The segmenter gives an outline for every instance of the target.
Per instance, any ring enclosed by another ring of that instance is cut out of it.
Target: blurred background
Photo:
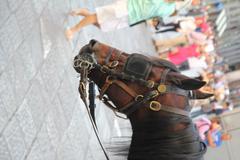
[[[202,101],[191,101],[193,108],[191,115],[199,130],[200,135],[209,146],[204,160],[239,160],[238,152],[240,145],[240,47],[240,12],[239,8],[240,4],[239,0],[210,0],[194,1],[196,4],[175,13],[170,16],[153,17],[133,26],[106,32],[102,31],[95,26],[88,26],[75,33],[72,40],[68,41],[65,36],[65,31],[79,22],[84,17],[70,15],[70,11],[80,8],[86,8],[95,13],[97,8],[114,3],[117,0],[0,0],[0,7],[0,146],[0,160],[36,160],[40,159],[55,160],[100,160],[104,157],[93,131],[84,106],[79,97],[78,88],[79,75],[75,72],[72,66],[72,59],[78,52],[80,48],[92,39],[96,39],[128,53],[140,53],[167,59],[176,64],[183,74],[206,81],[208,85],[201,90],[215,94],[212,98]],[[97,100],[95,116],[100,136],[108,148],[132,134],[128,121],[117,118],[101,101]],[[207,133],[211,133],[213,139],[221,138],[214,144],[208,142]],[[114,155],[109,155],[115,159],[123,160],[127,158]],[[201,128],[202,124],[206,124],[205,128]],[[191,23],[187,25],[181,22]]]

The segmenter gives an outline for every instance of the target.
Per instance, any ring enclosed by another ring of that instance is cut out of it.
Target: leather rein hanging
[[[88,80],[88,76],[87,78],[89,72],[93,67],[94,60],[93,57],[89,56],[86,54],[83,56],[77,58],[79,59],[74,60],[74,66],[72,67],[76,68],[76,67],[80,68],[80,79],[79,86],[78,90],[79,90],[80,97],[84,103],[85,106],[91,123],[95,134],[102,150],[107,160],[111,160],[110,159],[103,145],[97,130],[97,125],[96,127],[94,112],[94,108],[90,108],[95,106],[93,96],[95,96],[94,82],[93,84],[92,80],[89,85],[89,108],[87,105],[87,95],[86,88]]]

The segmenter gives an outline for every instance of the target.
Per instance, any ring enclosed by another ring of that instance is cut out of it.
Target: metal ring
[[[107,75],[106,79],[106,83],[110,83],[110,85],[113,81],[113,79],[110,79],[114,77],[108,76]]]
[[[110,68],[114,68],[118,66],[119,62],[117,61],[113,61],[108,65]]]
[[[151,101],[149,107],[152,111],[156,111],[156,112],[161,110],[161,104],[157,101]]]
[[[80,67],[81,59],[75,59],[73,63],[73,67],[75,68]]]
[[[159,93],[156,89],[155,91],[155,95],[152,96],[152,98],[154,98],[158,96],[159,94]]]
[[[149,88],[153,88],[155,83],[154,81],[150,80],[148,80],[147,87]]]
[[[89,67],[89,63],[85,62],[87,61],[84,61],[80,62],[80,68],[88,68]]]
[[[138,95],[135,97],[135,101],[139,101],[139,100],[144,98],[144,96],[142,95]]]

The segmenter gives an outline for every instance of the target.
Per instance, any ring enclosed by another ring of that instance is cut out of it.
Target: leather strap
[[[126,84],[121,81],[117,80],[116,81],[115,79],[114,84],[116,84],[120,87],[130,95],[135,98],[138,94],[132,89],[126,85]]]
[[[161,94],[172,93],[180,95],[185,96],[187,97],[189,94],[189,92],[174,86],[166,85],[165,84],[166,79],[167,75],[170,70],[171,69],[165,69],[162,73],[162,74],[159,86],[160,85],[164,85],[165,89],[166,88],[164,92],[160,92],[157,90],[153,90],[149,92],[142,96],[142,98],[136,100],[137,94],[134,90],[130,88],[123,82],[115,79],[111,80],[109,75],[108,78],[107,76],[105,83],[101,89],[99,98],[102,99],[104,94],[110,86],[110,85],[114,83],[115,84],[122,88],[124,91],[132,97],[134,98],[134,100],[126,105],[126,106],[121,107],[118,111],[123,113],[127,115],[128,116],[134,112],[138,109],[143,106],[146,106],[143,104],[147,102],[150,100],[160,93]],[[185,116],[189,116],[189,111],[188,111],[190,107],[188,106],[187,106],[184,108],[188,110],[181,109],[166,105],[162,105],[160,103],[158,104],[161,105],[161,106],[159,112],[160,110],[177,114]],[[109,59],[111,58],[112,52],[115,49],[112,49],[109,54],[110,54]],[[109,107],[109,103],[105,103],[108,105]],[[123,76],[122,78],[124,79],[124,75],[121,76]]]
[[[105,61],[106,66],[109,62],[111,58],[112,54],[115,49],[110,47],[109,52],[105,60]]]
[[[99,99],[101,100],[103,97],[105,93],[110,86],[115,80],[110,80],[110,79],[109,75],[106,79],[104,84],[100,91]]]
[[[161,77],[160,84],[164,84],[166,80],[167,75],[170,70],[171,69],[165,69],[162,73]]]
[[[185,116],[189,116],[191,114],[189,112],[182,109],[176,108],[171,106],[165,105],[161,105],[161,107],[160,112],[161,110],[164,111],[172,113],[181,115]]]
[[[113,83],[118,85],[120,87],[132,97],[134,98],[138,95],[137,94],[133,89],[129,88],[126,84],[121,81],[117,80],[113,79],[115,80],[110,80],[110,77],[108,76],[105,81],[105,83],[101,89],[100,92],[99,99],[101,100],[103,97],[105,93],[110,86],[110,85],[114,84]]]
[[[189,95],[189,91],[187,91],[177,87],[168,85],[164,85],[166,86],[166,92],[164,93],[174,93],[175,94],[184,96],[188,97]]]
[[[127,115],[128,116],[134,112],[138,109],[143,106],[143,104],[150,100],[151,99],[156,96],[157,93],[158,95],[158,91],[156,90],[152,90],[154,91],[151,91],[143,95],[143,98],[137,99],[137,101],[134,101],[130,103],[126,106],[118,110],[121,112]]]

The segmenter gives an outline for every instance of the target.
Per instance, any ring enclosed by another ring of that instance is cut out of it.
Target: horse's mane
[[[132,140],[131,152],[134,157],[129,156],[130,159],[144,159],[159,160],[157,159],[165,160],[169,160],[169,156],[171,159],[184,160],[189,159],[200,160],[203,155],[206,151],[206,146],[200,143],[199,137],[194,125],[193,126],[192,120],[188,117],[178,115],[175,115],[168,118],[170,119],[159,119],[159,121],[151,121],[151,119],[148,119],[140,123],[139,126],[135,126],[134,131],[134,137],[129,136],[121,137],[115,137],[113,142],[108,145],[108,150],[114,158],[114,160],[122,160],[127,159],[128,154],[129,150],[129,146]],[[188,124],[185,129],[175,132],[166,130],[167,126],[176,124],[180,122]],[[141,142],[133,140],[139,136],[144,138]],[[131,130],[130,126],[128,129]],[[195,145],[199,144],[199,146]]]

